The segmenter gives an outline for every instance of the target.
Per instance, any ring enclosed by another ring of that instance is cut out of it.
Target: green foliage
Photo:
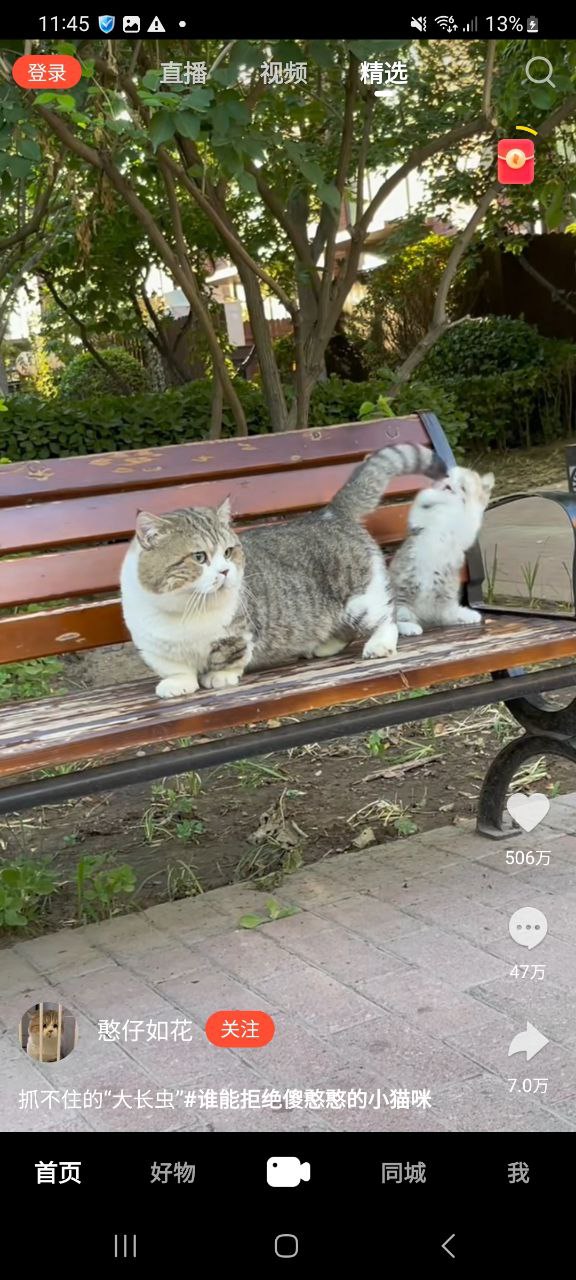
[[[266,901],[266,916],[253,914],[248,914],[241,917],[238,922],[240,928],[253,929],[261,925],[292,916],[299,913],[300,908],[293,906],[282,906],[273,897]]]
[[[43,911],[48,898],[58,890],[58,884],[52,871],[41,862],[25,861],[3,862],[0,871],[0,929],[24,928],[37,920]]]
[[[543,365],[545,358],[544,343],[537,330],[525,321],[505,316],[485,316],[461,321],[448,330],[432,349],[421,365],[421,372],[436,381],[446,382],[450,379],[493,373]]]
[[[89,352],[82,352],[72,359],[62,374],[59,384],[59,396],[67,400],[75,400],[118,392],[118,384],[113,375],[103,368]],[[146,370],[137,360],[121,347],[104,348],[100,353],[102,358],[123,382],[129,392],[138,393],[146,390],[148,383]]]
[[[393,385],[394,377],[391,371],[387,371],[380,384],[385,389],[373,400],[367,400],[360,405],[359,415],[360,421],[399,416],[424,411],[432,412],[436,414],[452,447],[458,450],[468,438],[468,410],[463,408],[452,388],[447,390],[431,381],[423,381],[417,378],[401,387],[391,401],[385,393]]]
[[[63,668],[60,658],[48,657],[0,665],[0,703],[23,699],[44,698],[54,692],[57,685],[57,678],[61,676]]]
[[[451,237],[430,234],[412,244],[389,250],[388,261],[367,276],[365,282],[366,290],[363,298],[351,315],[346,317],[346,332],[351,339],[362,343],[362,354],[368,372],[375,376],[383,365],[396,366],[404,360],[427,331],[431,321],[439,282],[452,246]]]
[[[468,424],[464,439],[468,445],[504,448],[535,444],[570,435],[574,427],[573,380],[576,369],[576,346],[565,341],[544,338],[524,320],[497,316],[491,316],[458,323],[441,338],[421,366],[422,373],[436,384],[447,386]]]
[[[76,886],[78,918],[82,921],[95,921],[110,917],[120,909],[122,896],[133,893],[135,888],[135,875],[133,869],[127,864],[115,866],[112,854],[88,855],[80,859],[76,871]]]

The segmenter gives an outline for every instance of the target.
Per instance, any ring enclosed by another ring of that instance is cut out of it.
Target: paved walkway
[[[237,927],[241,914],[262,911],[266,896],[240,885],[103,923],[22,942],[0,953],[0,1129],[5,1130],[200,1130],[337,1131],[470,1130],[573,1131],[576,1121],[576,794],[554,801],[546,823],[522,847],[550,850],[550,866],[507,866],[506,847],[454,826],[369,850],[337,856],[289,878],[275,897],[300,908],[297,914],[248,931]],[[16,1032],[20,1017],[36,1000],[59,1000],[78,1018],[78,1047],[62,1063],[39,1065],[22,1054]],[[202,1030],[207,1016],[218,1009],[265,1010],[276,1020],[276,1035],[267,1047],[214,1048]],[[547,916],[549,934],[535,952],[522,949],[508,935],[509,916],[523,905],[538,906]],[[523,1054],[508,1058],[508,1046],[530,1020],[550,1041],[528,1064]],[[168,1023],[169,1034],[179,1017],[192,1040],[148,1040],[148,1024]],[[391,1106],[399,1091],[430,1090],[431,1108]],[[100,1019],[117,1022],[137,1039],[98,1040]],[[545,964],[544,980],[510,975],[513,966]],[[533,1084],[511,1092],[511,1078]],[[26,1091],[27,1110],[19,1106],[20,1091]],[[356,1105],[342,1107],[352,1089]]]

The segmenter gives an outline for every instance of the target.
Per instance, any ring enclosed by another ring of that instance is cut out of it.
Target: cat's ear
[[[495,474],[490,472],[483,475],[481,478],[482,487],[484,495],[486,501],[488,501],[492,493],[495,483]]]
[[[231,518],[231,501],[229,496],[216,508],[218,517],[223,521],[230,522]]]
[[[163,517],[143,511],[138,511],[137,515],[135,531],[137,539],[142,548],[147,550],[157,545],[160,540],[166,535],[169,529],[169,522]]]

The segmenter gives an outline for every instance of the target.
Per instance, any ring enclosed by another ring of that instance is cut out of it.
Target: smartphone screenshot
[[[576,25],[566,14],[363,16],[152,13],[91,16],[62,10],[54,16],[6,10],[0,20],[0,1117],[4,1215],[37,1260],[47,1222],[71,1251],[114,1269],[189,1262],[208,1243],[213,1266],[246,1261],[259,1274],[388,1262],[427,1274],[562,1259],[571,1241],[556,1203],[569,1183],[576,1108]]]

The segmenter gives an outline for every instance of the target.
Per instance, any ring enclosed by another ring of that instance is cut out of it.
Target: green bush
[[[109,394],[119,394],[119,385],[114,376],[101,366],[89,352],[82,352],[73,358],[66,367],[59,379],[58,395],[67,401]],[[130,353],[120,347],[111,347],[102,350],[100,354],[105,362],[118,376],[126,386],[126,394],[146,391],[149,385],[146,370]]]
[[[542,443],[571,434],[575,426],[573,384],[576,367],[576,346],[564,341],[542,337],[535,328],[523,320],[502,316],[489,316],[458,322],[442,337],[422,363],[418,372],[422,378],[448,390],[468,423],[465,439],[467,445],[506,448]]]
[[[524,367],[517,364],[505,370],[478,369],[475,373],[431,371],[429,365],[433,352],[412,381],[401,389],[393,401],[394,414],[401,415],[422,410],[435,411],[453,447],[512,447],[569,436],[575,427],[572,385],[576,363],[576,348],[570,344],[538,337],[539,357]],[[0,421],[0,454],[13,462],[120,450],[141,449],[205,439],[209,431],[212,396],[212,380],[200,380],[170,391],[126,396],[103,395],[82,401],[45,400],[25,394],[11,397]],[[380,376],[366,382],[350,382],[332,377],[317,385],[312,395],[309,417],[310,428],[361,420],[362,405],[388,396],[393,375],[387,370],[380,370]],[[260,385],[238,379],[234,384],[245,412],[250,434],[266,433],[271,426]],[[228,407],[224,407],[222,436],[233,436],[234,424]],[[287,397],[293,396],[293,389],[287,388]]]
[[[501,372],[529,367],[541,366],[544,360],[544,341],[536,329],[523,320],[502,316],[487,316],[459,321],[440,338],[420,367],[423,374],[445,384],[449,379]]]
[[[129,396],[107,395],[75,402],[54,401],[46,402],[37,397],[18,395],[11,398],[1,421],[0,451],[14,461],[152,447],[202,439],[208,435],[212,398],[212,380],[200,380],[170,391]],[[268,418],[260,388],[239,379],[235,384],[246,413],[251,434],[268,430]],[[233,434],[233,421],[229,409],[224,409],[223,436]]]

